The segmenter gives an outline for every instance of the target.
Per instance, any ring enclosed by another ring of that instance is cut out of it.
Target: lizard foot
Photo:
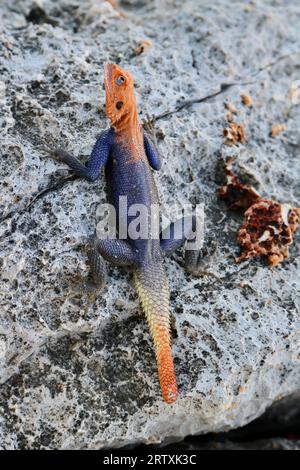
[[[100,285],[93,280],[86,280],[86,281],[79,283],[76,284],[76,290],[80,292],[82,294],[91,294],[95,295],[101,293],[103,290],[105,286],[105,282],[101,285]]]
[[[87,247],[87,255],[89,263],[91,269],[92,281],[87,283],[86,288],[90,291],[102,291],[106,284],[106,268],[105,261],[99,253],[95,245],[95,241],[91,241]]]
[[[191,274],[195,276],[199,276],[202,268],[202,259],[203,255],[201,249],[197,250],[186,250],[185,252],[184,259],[184,263],[186,271]]]
[[[152,141],[156,144],[157,144],[157,141],[155,127],[155,118],[153,115],[152,117],[148,114],[146,114],[146,118],[144,119],[142,124],[143,128],[145,131],[150,137]]]
[[[68,163],[71,156],[68,152],[63,149],[58,147],[59,148],[55,148],[52,150],[54,155],[58,160]]]

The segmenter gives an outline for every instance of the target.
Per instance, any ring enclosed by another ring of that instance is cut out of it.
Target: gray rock
[[[167,446],[168,451],[172,449],[181,450],[198,450],[202,449],[221,450],[229,449],[232,450],[248,449],[273,450],[300,450],[300,443],[299,439],[300,427],[300,394],[290,395],[276,402],[261,416],[245,426],[223,433],[213,433],[202,435],[187,436],[183,441],[174,443]],[[164,443],[153,446],[165,450]],[[138,448],[146,448],[146,445],[142,445]]]
[[[180,444],[179,448],[183,450],[190,450],[188,451],[197,450],[300,450],[300,441],[295,439],[295,441],[283,438],[272,438],[268,439],[261,439],[253,441],[245,442],[234,442],[227,440],[223,442],[211,442],[204,444],[196,445],[198,444]],[[178,444],[173,446],[177,449]]]
[[[130,444],[168,442],[192,434],[229,430],[252,421],[276,400],[300,390],[299,319],[299,232],[287,261],[272,271],[259,259],[237,265],[233,258],[240,252],[234,237],[242,218],[227,212],[225,205],[217,200],[216,190],[221,181],[220,160],[225,154],[236,154],[240,171],[252,178],[262,195],[299,206],[300,108],[298,104],[300,40],[299,32],[300,6],[294,1],[245,2],[180,0],[120,2],[127,16],[121,16],[107,1],[57,1],[3,0],[0,7],[1,111],[1,174],[0,223],[1,280],[0,355],[1,369],[0,410],[1,447],[7,449],[31,448],[58,449],[116,447]],[[71,177],[67,168],[50,157],[47,147],[59,144],[83,158],[89,154],[98,132],[108,125],[104,112],[103,65],[106,61],[119,62],[135,75],[140,115],[154,114],[164,160],[162,171],[155,176],[163,205],[172,215],[171,204],[205,203],[206,237],[200,277],[187,276],[180,264],[181,256],[165,261],[170,284],[172,310],[176,316],[177,334],[173,344],[180,395],[177,403],[169,407],[161,400],[152,343],[127,273],[110,267],[107,291],[97,297],[81,292],[79,288],[89,270],[83,246],[95,227],[97,206],[106,200],[104,180],[91,184]],[[223,147],[226,101],[234,103],[239,110],[237,120],[246,123],[247,143],[234,149]],[[284,123],[287,130],[274,139],[269,135],[272,124]],[[137,57],[134,50],[147,37],[153,44]],[[250,108],[241,105],[241,92],[249,93],[254,105]],[[199,102],[179,109],[180,102],[195,99]]]

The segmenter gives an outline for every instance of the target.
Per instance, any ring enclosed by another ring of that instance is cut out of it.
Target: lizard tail
[[[159,380],[163,398],[167,403],[171,403],[176,400],[178,393],[171,346],[170,323],[169,291],[167,278],[161,261],[138,268],[134,274],[134,282],[140,301],[143,311],[145,315],[154,341],[158,370]]]

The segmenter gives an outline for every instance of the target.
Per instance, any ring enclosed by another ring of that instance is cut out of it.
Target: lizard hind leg
[[[82,278],[80,278],[80,281],[76,279],[76,290],[78,290],[83,294],[91,294],[95,295],[102,291],[106,284],[107,275],[106,272],[106,267],[105,263],[103,259],[99,254],[95,246],[94,240],[93,239],[86,243],[85,248],[85,252],[87,256],[88,260],[88,264],[90,268],[90,275],[82,283]]]
[[[194,215],[193,216],[183,217],[172,223],[161,233],[160,247],[163,254],[168,256],[172,255],[175,251],[186,243],[184,258],[185,269],[190,273],[196,275],[199,270],[199,265],[201,260],[202,254],[201,250],[202,246],[196,249],[189,249],[187,242],[195,239],[196,235],[194,235],[199,228],[203,227],[201,220]]]
[[[132,247],[127,241],[118,239],[96,239],[95,242],[95,247],[98,252],[108,261],[112,264],[116,266],[120,266],[133,267],[137,265],[138,260],[138,256]]]
[[[97,290],[101,290],[105,287],[107,275],[106,268],[105,259],[114,265],[121,266],[128,266],[126,267],[134,266],[136,261],[136,255],[128,242],[121,240],[97,239],[96,237],[91,239],[87,249],[87,254],[90,267],[91,268],[92,282],[86,283],[83,289],[90,291]]]

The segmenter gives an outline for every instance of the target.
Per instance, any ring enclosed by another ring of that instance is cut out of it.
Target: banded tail
[[[169,291],[167,278],[161,261],[153,263],[137,269],[134,274],[134,283],[139,297],[143,312],[145,313],[152,337],[154,342],[157,362],[159,379],[163,398],[167,403],[171,403],[176,400],[178,393],[171,346],[170,323]]]

